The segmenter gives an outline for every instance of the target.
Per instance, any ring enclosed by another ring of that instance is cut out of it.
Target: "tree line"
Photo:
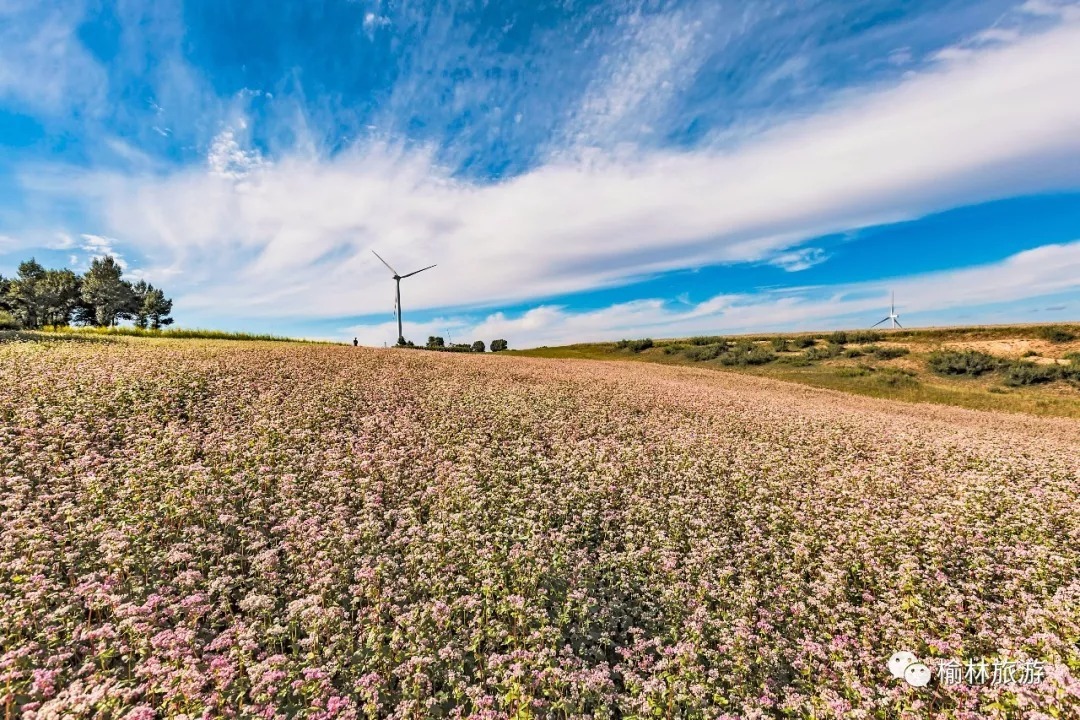
[[[0,277],[0,329],[37,329],[47,326],[64,326],[72,324],[113,327],[121,320],[131,320],[139,328],[159,329],[172,323],[172,300],[167,298],[162,290],[142,280],[132,283],[122,277],[122,268],[112,256],[94,259],[86,273],[79,275],[68,269],[46,269],[33,258],[20,263],[14,278]]]
[[[442,336],[429,336],[425,349],[441,351],[458,352],[477,352],[482,353],[486,351],[486,346],[484,342],[480,340],[474,341],[473,343],[447,344]],[[508,345],[506,339],[496,339],[491,342],[490,348],[492,352],[499,352],[507,349]],[[405,347],[416,347],[413,343],[407,342]]]

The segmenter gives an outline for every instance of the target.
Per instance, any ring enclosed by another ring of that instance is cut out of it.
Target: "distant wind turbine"
[[[894,293],[891,294],[890,310],[890,314],[870,327],[874,328],[886,322],[891,322],[890,327],[893,329],[899,327],[903,329],[898,320],[899,315],[895,312]]]
[[[410,273],[405,275],[401,275],[380,256],[372,249],[373,254],[392,272],[396,283],[395,308],[399,333],[398,342],[399,345],[405,345],[405,340],[403,336],[400,289],[400,281],[405,278],[410,277],[431,268],[436,267],[436,265],[432,265]]]

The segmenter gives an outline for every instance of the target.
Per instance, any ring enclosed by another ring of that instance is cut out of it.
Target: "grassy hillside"
[[[633,361],[696,366],[776,378],[831,389],[913,402],[928,402],[972,408],[1080,418],[1080,325],[1024,325],[873,331],[849,331],[737,336],[712,336],[659,340],[645,339],[520,350],[511,354],[535,357]]]

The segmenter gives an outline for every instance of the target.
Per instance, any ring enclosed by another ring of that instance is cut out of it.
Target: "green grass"
[[[1080,392],[1041,387],[1005,388],[998,384],[976,380],[927,379],[919,374],[902,379],[877,367],[876,372],[854,373],[842,366],[817,365],[805,367],[786,366],[744,369],[747,373],[833,390],[886,399],[957,406],[971,409],[1025,413],[1037,415],[1080,418]]]
[[[924,330],[886,331],[880,337],[849,332],[846,340],[883,341],[889,345],[850,346],[847,350],[834,341],[841,338],[834,333],[797,333],[785,336],[769,335],[724,336],[653,341],[653,347],[633,354],[613,343],[594,343],[511,351],[507,354],[532,357],[649,362],[738,372],[874,397],[911,402],[924,402],[978,409],[1080,418],[1080,384],[1067,381],[1072,375],[1065,371],[1057,371],[1057,381],[1051,381],[1051,371],[997,358],[992,371],[984,374],[938,374],[930,367],[932,358],[940,364],[942,342],[1012,339],[1047,340],[1051,334],[1042,326],[992,326],[967,328],[935,328]],[[759,365],[722,363],[726,348],[733,344],[748,348],[756,342],[762,352],[785,346],[777,337],[788,337],[787,350],[778,353],[773,361]],[[1080,338],[1080,326],[1057,324],[1052,334],[1057,339],[1070,332]],[[1080,355],[1064,349],[1062,358],[1076,357],[1080,366]],[[815,339],[807,350],[798,350],[811,338]]]

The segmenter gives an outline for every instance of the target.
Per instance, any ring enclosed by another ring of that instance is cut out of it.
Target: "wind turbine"
[[[889,315],[873,325],[871,328],[877,327],[883,323],[889,321],[892,329],[899,327],[903,329],[898,320],[899,315],[895,312],[894,297],[894,293],[891,294],[890,311]]]
[[[396,293],[395,306],[399,333],[398,344],[403,346],[405,343],[402,330],[402,322],[400,292],[400,281],[405,278],[410,277],[431,268],[437,265],[432,265],[410,273],[405,275],[401,275],[372,249],[373,254],[392,272],[396,283]]]

